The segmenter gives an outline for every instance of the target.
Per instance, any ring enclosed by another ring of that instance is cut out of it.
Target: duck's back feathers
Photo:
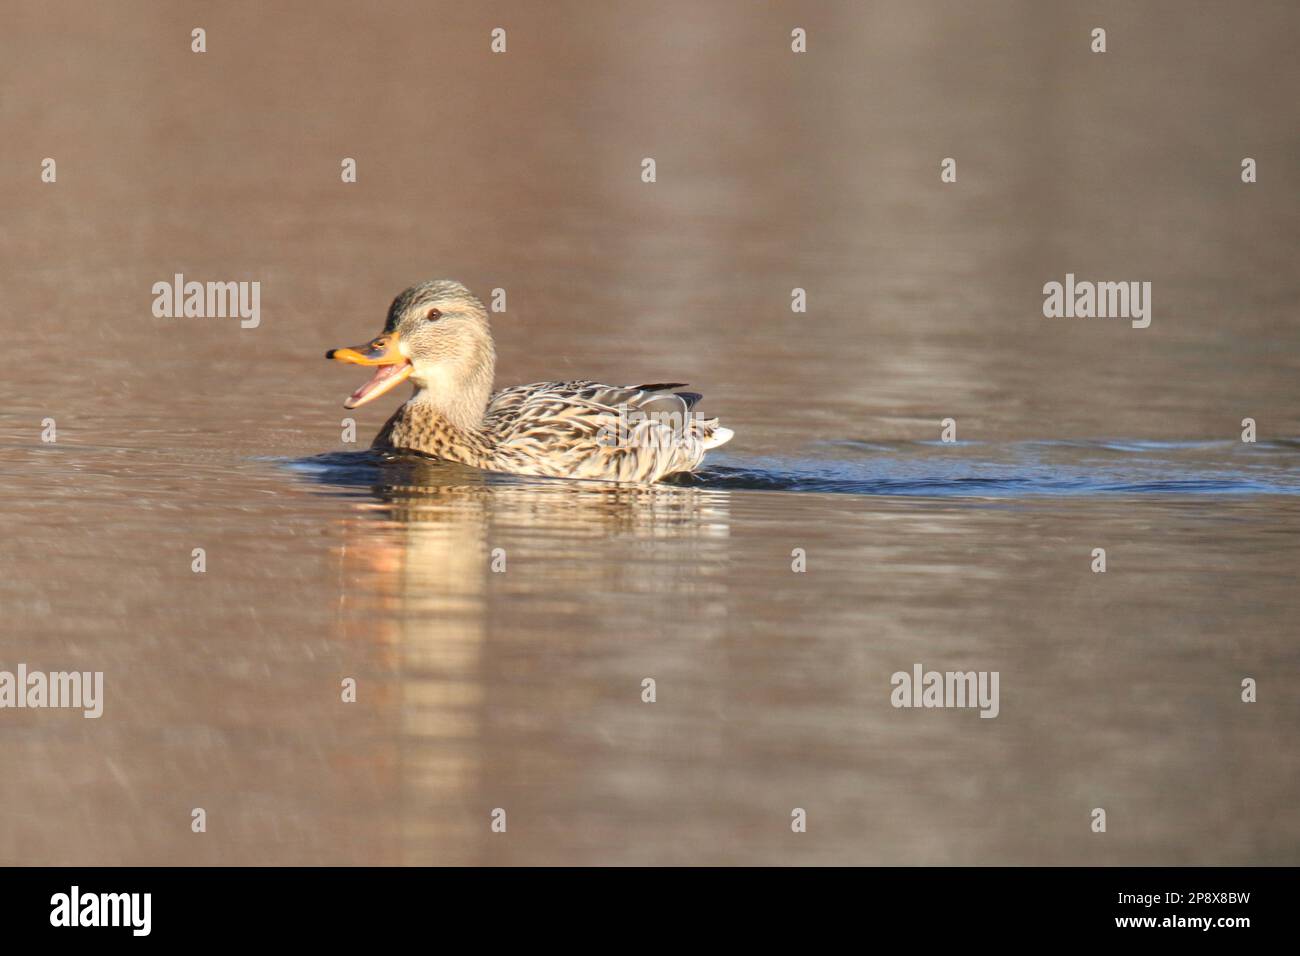
[[[707,449],[727,441],[733,433],[719,427],[716,420],[701,420],[691,412],[702,396],[697,393],[672,391],[685,383],[670,383],[635,386],[612,386],[589,381],[525,384],[500,391],[489,402],[484,426],[493,441],[500,470],[524,474],[652,483],[671,473],[695,470]]]

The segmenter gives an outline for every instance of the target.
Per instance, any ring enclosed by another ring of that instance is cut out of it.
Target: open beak
[[[366,366],[377,366],[375,373],[369,380],[352,393],[344,404],[345,408],[354,409],[375,399],[386,393],[408,378],[414,368],[398,348],[398,337],[396,333],[385,333],[362,346],[334,349],[325,354],[327,359]]]

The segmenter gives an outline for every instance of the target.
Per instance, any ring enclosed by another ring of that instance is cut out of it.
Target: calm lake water
[[[0,50],[0,308],[10,360],[0,421],[0,669],[104,671],[104,717],[54,710],[0,710],[0,864],[759,864],[1294,864],[1300,862],[1300,653],[1296,642],[1300,525],[1298,66],[1295,6],[1161,3],[1079,10],[1029,3],[459,5],[295,5],[219,8],[56,2],[8,10]],[[695,478],[653,489],[515,479],[365,451],[396,397],[347,413],[340,404],[366,373],[322,361],[324,350],[376,335],[393,294],[435,275],[508,294],[495,322],[499,385],[553,378],[689,382],[737,437]],[[893,708],[890,675],[924,668],[1000,672],[1000,714]],[[1042,286],[1066,277],[1152,283],[1152,323],[1042,317]],[[261,282],[261,321],[154,318],[151,286],[186,279]],[[488,33],[507,26],[508,53],[489,54]],[[809,53],[790,53],[791,27],[808,29]],[[1094,25],[1108,28],[1108,53],[1088,52]],[[958,182],[939,183],[942,158],[957,158]],[[358,182],[340,183],[341,158],[357,159]],[[207,53],[189,51],[193,26],[207,29]],[[1258,183],[1240,182],[1244,156],[1258,160]],[[42,158],[57,159],[57,183],[40,182]],[[807,833],[791,833],[791,809],[807,810]],[[794,287],[807,290],[808,312],[790,312]],[[1258,703],[1240,701],[1244,678],[1258,681]],[[642,158],[656,159],[657,182],[640,181]]]

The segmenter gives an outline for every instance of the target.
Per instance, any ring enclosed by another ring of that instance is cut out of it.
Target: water
[[[1230,864],[1298,862],[1296,571],[1300,564],[1297,197],[1281,170],[1298,144],[1294,9],[1279,4],[1242,21],[1228,4],[1109,9],[1111,54],[1086,54],[1087,16],[1034,4],[819,4],[798,10],[744,5],[510,7],[511,53],[489,60],[477,12],[401,3],[379,24],[345,4],[309,19],[292,10],[209,10],[209,54],[189,54],[184,14],[54,3],[10,13],[0,164],[30,171],[33,152],[59,157],[59,184],[3,177],[0,306],[12,359],[0,422],[0,668],[103,670],[107,689],[103,719],[62,711],[0,711],[0,864],[543,863]],[[550,377],[689,381],[737,436],[699,475],[653,489],[514,478],[362,451],[394,402],[342,411],[359,371],[323,362],[323,350],[375,334],[396,291],[437,274],[510,293],[495,322],[501,385]],[[1153,325],[1043,319],[1041,287],[1066,275],[1153,281]],[[1001,672],[1000,716],[891,708],[890,676],[914,665]],[[150,287],[174,275],[262,281],[263,323],[152,318]],[[793,60],[784,41],[794,15],[810,31],[810,54]],[[1253,151],[1264,173],[1245,187],[1235,169]],[[958,157],[959,183],[940,187],[938,160]],[[337,182],[340,156],[359,158],[355,187]],[[642,156],[658,158],[659,182],[638,181]],[[809,313],[789,312],[793,287],[808,289]],[[1108,834],[1089,832],[1092,808],[1108,809]],[[1259,681],[1259,703],[1240,702],[1242,678]],[[789,832],[793,807],[808,810],[808,833]],[[341,442],[343,417],[356,417],[359,444]],[[192,808],[208,811],[208,833],[190,832]],[[508,811],[507,835],[488,830],[496,807]],[[1244,417],[1257,420],[1259,441],[1240,441]],[[960,441],[938,440],[949,416]]]
[[[820,443],[821,458],[748,460],[716,451],[696,473],[672,475],[664,484],[715,490],[837,493],[867,495],[984,498],[1125,494],[1243,494],[1300,495],[1300,441],[1251,442],[1047,441],[988,445],[976,442],[873,442],[845,440]],[[338,488],[352,485],[382,491],[410,483],[410,469],[420,469],[428,479],[443,472],[416,459],[368,450],[360,453],[332,453],[282,462],[288,469]],[[523,482],[527,479],[501,475],[486,480]],[[599,482],[583,482],[582,488],[600,489]]]

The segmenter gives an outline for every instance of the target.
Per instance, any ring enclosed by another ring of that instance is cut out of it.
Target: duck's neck
[[[490,374],[476,382],[460,382],[457,388],[438,387],[437,379],[419,381],[415,395],[400,408],[376,438],[375,445],[410,449],[438,458],[481,468],[491,467],[495,447],[484,428],[484,417],[490,394],[491,379]]]
[[[418,389],[408,403],[416,413],[439,418],[454,429],[463,433],[475,435],[481,434],[494,377],[491,363],[484,363],[468,376],[454,378],[449,374],[436,369],[416,384]]]

